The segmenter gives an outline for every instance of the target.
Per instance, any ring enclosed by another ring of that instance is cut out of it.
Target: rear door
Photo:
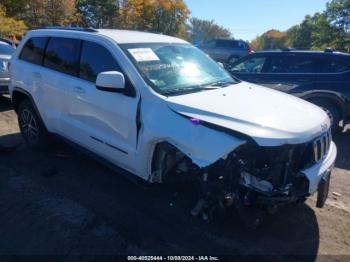
[[[348,57],[329,54],[323,54],[325,55],[317,57],[317,61],[316,86],[318,90],[329,90],[337,93],[345,97],[346,103],[347,116],[346,116],[349,121],[350,113],[350,62]]]
[[[134,168],[131,164],[135,154],[136,149],[137,129],[136,119],[138,104],[139,100],[133,87],[126,74],[124,74],[126,81],[126,88],[127,92],[119,93],[97,90],[95,82],[98,74],[102,72],[111,71],[117,71],[122,72],[117,59],[113,48],[103,42],[98,42],[83,40],[81,50],[79,78],[74,82],[74,86],[70,85],[69,111],[69,115],[72,120],[72,127],[69,131],[76,142],[80,144],[99,155],[107,159],[113,163],[133,172]]]
[[[48,100],[48,94],[45,88],[46,75],[45,70],[42,65],[46,46],[49,38],[39,36],[37,37],[33,37],[27,40],[22,49],[18,59],[13,59],[11,69],[12,79],[16,79],[16,81],[12,83],[12,86],[24,89],[31,94],[38,109],[47,127],[51,131],[57,131],[57,116],[59,113],[56,108],[55,110],[51,109],[50,100]]]
[[[42,80],[42,86],[40,94],[42,96],[41,101],[44,105],[43,109],[55,132],[71,139],[71,121],[68,110],[68,93],[71,88],[76,85],[78,70],[78,62],[81,40],[61,37],[51,37],[48,41],[46,48],[43,64],[43,66],[40,71],[34,73],[34,77]]]
[[[293,53],[289,54],[286,52],[269,55],[268,60],[267,60],[262,72],[256,79],[256,83],[285,92],[294,92],[297,90],[311,90],[314,88],[316,79],[315,72],[315,62],[311,54],[303,53]]]
[[[337,56],[329,54],[320,56],[316,58],[317,62],[316,83],[317,89],[322,90],[330,90],[344,95],[350,102],[350,63],[349,59],[342,58],[341,56]]]

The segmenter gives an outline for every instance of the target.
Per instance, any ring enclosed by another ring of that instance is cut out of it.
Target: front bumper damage
[[[200,214],[204,219],[211,219],[213,215],[218,208],[236,207],[244,218],[245,221],[249,221],[248,216],[264,213],[274,213],[282,206],[294,203],[304,202],[306,198],[318,192],[317,207],[323,208],[328,195],[329,183],[332,169],[334,165],[337,153],[336,145],[330,140],[325,153],[318,160],[313,162],[305,161],[307,154],[312,153],[309,149],[313,144],[300,145],[293,147],[288,147],[281,149],[255,150],[239,149],[234,152],[225,159],[222,159],[210,167],[203,169],[200,175],[200,182],[203,194],[191,213],[196,216]],[[297,161],[295,159],[298,154],[302,158]],[[257,209],[257,214],[251,211]],[[253,219],[254,223],[260,219]],[[249,160],[255,158],[254,161]],[[305,168],[297,170],[301,167]]]
[[[337,150],[336,146],[334,142],[331,142],[331,145],[327,155],[320,161],[314,165],[300,172],[306,176],[309,182],[309,194],[312,195],[317,192],[320,182],[324,176],[331,172],[331,171],[334,166],[337,154]]]

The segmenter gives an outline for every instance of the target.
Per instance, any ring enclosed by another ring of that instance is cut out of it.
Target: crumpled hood
[[[222,88],[178,96],[168,97],[167,100],[168,106],[174,111],[180,114],[233,130],[249,136],[255,140],[260,146],[276,146],[286,144],[297,144],[307,142],[327,131],[330,127],[330,120],[324,111],[316,106],[310,103],[293,96],[267,88],[245,82]]]

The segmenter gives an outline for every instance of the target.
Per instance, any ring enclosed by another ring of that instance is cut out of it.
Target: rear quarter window
[[[64,73],[76,76],[78,74],[79,60],[79,56],[80,46],[81,40],[75,39],[55,37],[50,38],[50,39],[46,49],[44,62],[44,66],[51,69]]]
[[[41,65],[43,61],[43,57],[46,44],[49,38],[45,37],[33,37],[26,42],[21,52],[19,57],[20,59],[34,64]]]
[[[344,61],[343,60],[332,57],[321,57],[323,58],[318,58],[317,61],[318,66],[317,69],[317,73],[340,73],[345,72],[350,70],[350,62]]]

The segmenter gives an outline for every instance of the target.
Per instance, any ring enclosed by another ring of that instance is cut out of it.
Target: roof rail
[[[292,51],[297,50],[295,48],[287,47],[288,48],[283,48],[280,50],[285,51]]]
[[[89,32],[99,32],[96,29],[92,28],[75,27],[56,26],[44,26],[46,27],[37,28],[40,29],[47,29],[64,30],[74,31]]]
[[[324,52],[329,53],[333,53],[333,49],[331,48],[326,48],[324,51]]]

